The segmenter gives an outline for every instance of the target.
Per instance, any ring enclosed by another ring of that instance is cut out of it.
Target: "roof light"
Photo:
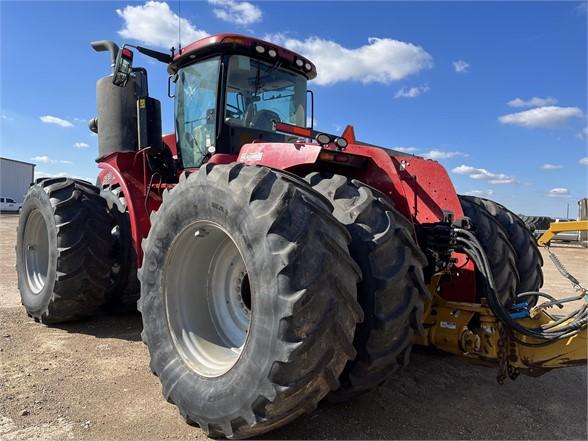
[[[332,141],[330,136],[324,133],[318,133],[315,138],[317,142],[321,145],[326,145],[331,143]]]
[[[255,48],[256,52],[260,54],[266,53],[265,52],[266,48],[260,45],[257,45]]]
[[[233,36],[229,36],[224,38],[223,37],[222,43],[242,44],[246,44],[247,43],[247,39],[242,38]]]
[[[302,68],[304,65],[304,61],[301,59],[296,59],[295,63],[298,67]]]
[[[273,58],[277,56],[277,51],[274,49],[269,49],[268,54],[269,56]]]
[[[345,138],[339,137],[337,137],[334,141],[335,144],[341,149],[347,148],[348,142]]]
[[[312,69],[312,65],[310,63],[306,63],[305,65],[305,69],[308,71],[310,71]]]

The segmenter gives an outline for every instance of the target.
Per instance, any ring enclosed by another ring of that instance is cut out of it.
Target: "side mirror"
[[[132,70],[133,52],[128,49],[123,47],[123,48],[119,50],[113,69],[113,83],[115,86],[124,87],[127,83],[130,77]]]

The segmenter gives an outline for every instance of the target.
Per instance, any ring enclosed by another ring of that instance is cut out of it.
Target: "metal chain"
[[[498,324],[499,336],[497,343],[498,370],[496,379],[499,384],[503,385],[508,375],[508,369],[509,365],[508,358],[508,351],[504,348],[508,344],[507,339],[506,331],[502,324]]]
[[[562,276],[569,280],[575,290],[585,295],[588,293],[587,289],[581,286],[580,282],[573,276],[569,273],[565,267],[561,262],[557,256],[553,252],[552,253],[548,244],[543,244],[544,247],[553,263],[558,270]]]
[[[519,369],[510,364],[509,355],[509,351],[516,351],[516,345],[510,340],[508,330],[501,324],[499,324],[499,338],[497,342],[498,373],[496,379],[499,384],[503,385],[507,377],[514,381],[518,377],[520,373]]]

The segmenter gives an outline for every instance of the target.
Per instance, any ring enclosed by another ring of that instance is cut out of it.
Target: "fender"
[[[330,169],[330,164],[321,162],[319,156],[322,151],[334,151],[330,148],[323,149],[319,144],[301,143],[253,143],[244,145],[241,149],[237,160],[248,165],[261,165],[281,170],[287,170],[302,175],[306,174],[305,169],[317,171],[316,165],[321,165],[320,169]],[[393,200],[397,209],[410,219],[412,218],[404,194],[403,188],[400,184],[400,179],[394,168],[389,156],[381,149],[372,148],[368,150],[360,149],[348,149],[340,154],[350,153],[367,158],[367,165],[365,169],[346,169],[346,175],[359,180],[383,192]],[[382,157],[379,166],[374,160],[374,156],[383,154],[387,159]],[[304,166],[314,166],[309,168]]]
[[[457,219],[464,215],[453,185],[446,171],[438,162],[414,156],[391,156],[388,151],[381,148],[355,144],[351,144],[339,154],[351,154],[367,158],[366,167],[362,169],[347,169],[345,174],[361,181],[379,190],[391,198],[398,210],[415,223],[431,223],[441,221],[445,211],[451,211]],[[251,165],[260,165],[283,170],[289,170],[319,163],[321,151],[327,150],[316,144],[300,143],[287,144],[283,143],[251,143],[243,146],[236,161]]]
[[[130,223],[132,240],[137,259],[137,268],[141,267],[143,256],[141,244],[143,239],[147,237],[150,227],[149,213],[158,209],[162,201],[161,196],[152,191],[149,192],[149,197],[145,198],[149,182],[145,182],[145,171],[144,152],[140,152],[114,153],[102,159],[98,166],[100,170],[98,178],[98,186],[106,186],[119,185],[125,197]]]

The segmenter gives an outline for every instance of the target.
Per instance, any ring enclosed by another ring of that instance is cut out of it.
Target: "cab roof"
[[[196,41],[181,49],[174,57],[172,62],[168,67],[168,72],[173,75],[183,66],[212,55],[230,53],[243,54],[252,56],[257,59],[269,61],[277,60],[281,61],[283,66],[300,73],[310,79],[314,79],[317,74],[315,65],[308,59],[296,53],[269,42],[263,40],[245,36],[239,34],[224,33],[210,36]],[[270,57],[269,53],[271,49],[275,50],[278,55],[274,57]],[[263,52],[259,52],[259,47],[263,48]]]

